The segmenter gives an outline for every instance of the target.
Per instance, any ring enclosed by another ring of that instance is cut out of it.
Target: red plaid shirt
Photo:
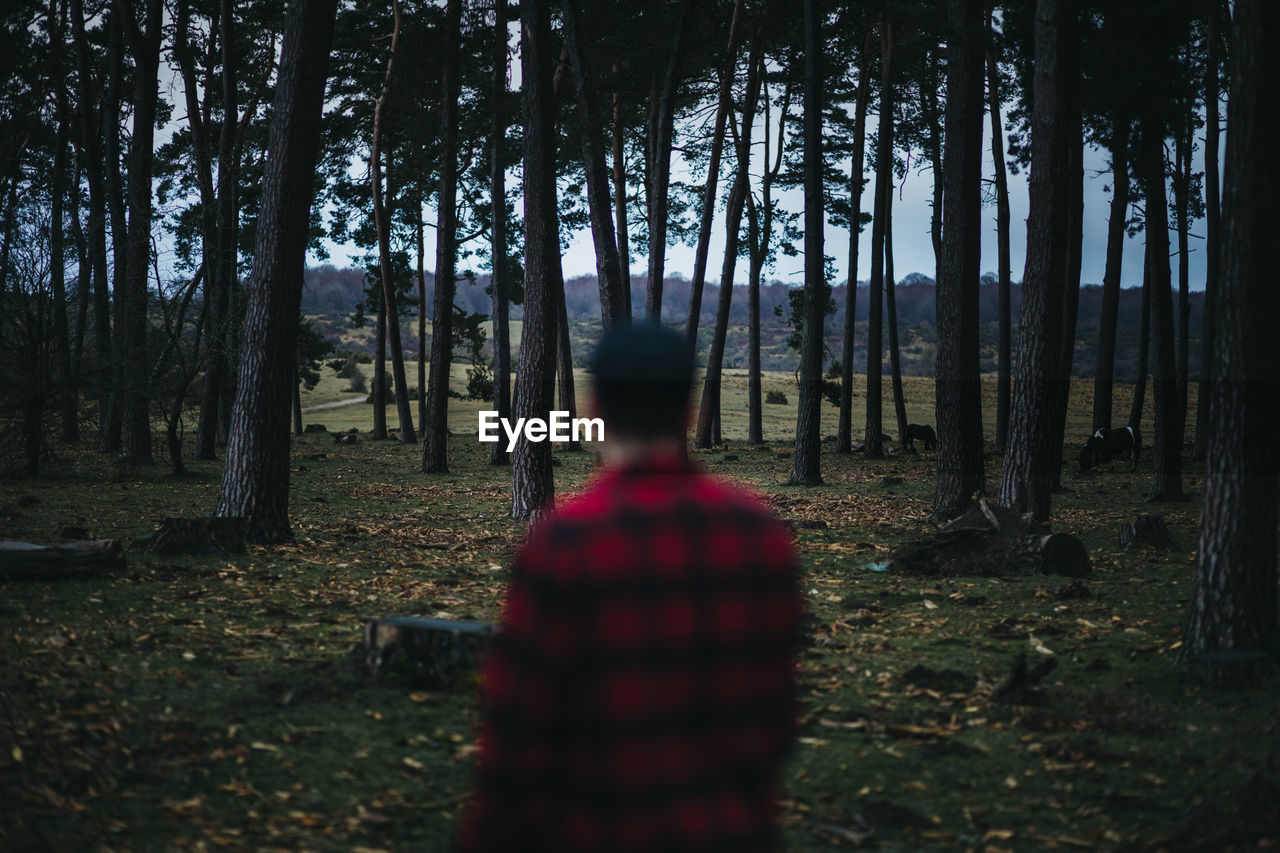
[[[460,825],[459,840],[463,850],[650,851],[748,851],[774,848],[774,787],[793,729],[793,653],[801,604],[789,531],[753,495],[700,473],[686,460],[673,460],[607,472],[533,530],[515,565],[500,632],[485,666],[476,793]]]

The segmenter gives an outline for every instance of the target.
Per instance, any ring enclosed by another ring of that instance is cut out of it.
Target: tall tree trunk
[[[1280,289],[1276,285],[1272,251],[1275,218],[1272,206],[1280,190],[1280,171],[1273,157],[1263,155],[1280,133],[1273,97],[1280,86],[1280,57],[1273,48],[1280,36],[1280,8],[1267,0],[1236,0],[1220,259],[1213,390],[1201,521],[1191,614],[1184,638],[1184,654],[1190,658],[1214,652],[1270,652],[1274,657],[1276,631],[1277,477],[1280,472],[1280,444],[1275,441],[1275,426],[1280,415],[1280,363],[1273,357],[1274,319],[1280,312]],[[1218,676],[1220,667],[1206,664],[1206,675]]]
[[[827,285],[825,281],[823,167],[821,143],[822,125],[822,72],[821,62],[823,10],[821,0],[803,0],[804,64],[803,112],[804,225],[805,323],[802,337],[797,418],[793,468],[787,483],[794,485],[820,485],[822,481],[820,466],[820,422],[822,358]]]
[[[737,257],[739,253],[739,236],[746,197],[749,191],[750,138],[760,94],[763,57],[763,40],[758,32],[754,39],[748,64],[747,95],[743,106],[741,132],[735,131],[737,168],[727,201],[725,249],[719,286],[717,312],[705,373],[696,431],[696,447],[711,448],[717,441],[716,428],[720,415],[723,357],[726,344]],[[691,326],[692,333],[696,336],[696,327]]]
[[[122,16],[118,7],[114,4],[109,11],[108,56],[108,76],[103,114],[104,130],[105,186],[111,226],[112,252],[112,345],[109,412],[106,431],[100,436],[99,449],[105,452],[119,452],[122,446],[125,376],[124,360],[125,346],[125,320],[128,298],[126,293],[127,245],[128,230],[125,197],[125,165],[122,160],[120,110],[123,99],[124,71],[124,52]]]
[[[1201,322],[1202,326],[1202,352],[1199,369],[1195,453],[1197,459],[1204,459],[1208,443],[1212,402],[1215,395],[1212,388],[1213,362],[1215,355],[1215,336],[1221,239],[1220,224],[1219,135],[1220,131],[1219,108],[1219,22],[1216,6],[1210,3],[1206,24],[1207,58],[1204,81],[1205,99],[1205,164],[1206,275]]]
[[[559,255],[558,215],[556,197],[555,117],[553,107],[553,69],[555,54],[550,29],[549,0],[521,0],[522,47],[521,52],[521,95],[524,129],[525,312],[516,381],[514,410],[517,417],[545,417],[552,404],[556,350],[555,272]],[[512,469],[512,517],[533,520],[552,507],[554,491],[550,444],[526,440],[522,434],[515,447]]]
[[[562,268],[557,255],[555,266],[557,324],[557,380],[558,406],[561,411],[568,412],[571,420],[577,418],[576,397],[574,384],[572,351]],[[581,450],[580,442],[572,440],[565,446],[571,450]]]
[[[907,428],[907,419],[902,379],[899,339],[898,318],[896,307],[896,280],[894,270],[893,252],[892,185],[889,198],[886,202],[885,219],[885,278],[883,284],[884,288],[892,395],[899,439],[904,442]]]
[[[1010,206],[1001,112],[1001,93],[998,68],[994,53],[989,51],[987,57],[988,97],[992,128],[992,149],[996,200],[998,307],[996,446],[1002,453],[1007,443],[1012,382],[1012,343]],[[987,25],[990,32],[990,18]]]
[[[1174,342],[1172,286],[1169,259],[1168,211],[1165,187],[1164,126],[1157,120],[1147,120],[1143,127],[1143,175],[1147,214],[1146,231],[1148,259],[1151,266],[1152,329],[1154,364],[1153,384],[1155,407],[1155,438],[1153,444],[1154,478],[1148,501],[1178,500],[1184,497],[1181,481],[1181,457],[1186,411],[1178,403],[1178,386]]]
[[[942,278],[944,195],[944,174],[942,132],[942,122],[938,115],[939,82],[936,55],[931,51],[922,66],[922,78],[919,87],[921,99],[921,115],[928,130],[927,147],[933,173],[930,224],[930,235],[935,261],[934,279],[936,284]]]
[[[693,272],[690,287],[690,306],[687,327],[690,348],[696,355],[698,331],[714,213],[717,187],[727,120],[732,107],[732,87],[736,74],[738,42],[743,14],[744,0],[735,0],[730,25],[725,62],[720,75],[717,109],[710,150],[707,174],[705,181]],[[744,128],[743,135],[749,137],[750,129]]]
[[[648,275],[646,295],[646,315],[651,322],[660,322],[661,318],[667,235],[668,200],[676,92],[680,81],[680,68],[691,28],[695,0],[682,0],[673,45],[657,102],[651,105],[648,153],[650,164],[648,199]]]
[[[415,233],[416,239],[416,267],[418,291],[417,320],[417,384],[418,422],[424,429],[426,422],[427,354],[427,305],[425,271],[424,223],[422,213],[424,194],[421,170],[416,175]],[[495,219],[494,226],[495,230],[499,227]],[[505,204],[503,203],[501,210],[505,211]],[[495,323],[495,342],[497,336]],[[505,228],[505,219],[501,226]],[[495,281],[492,286],[498,287]]]
[[[1112,422],[1116,337],[1121,287],[1122,262],[1130,192],[1130,180],[1128,172],[1129,120],[1119,112],[1112,117],[1111,147],[1113,192],[1110,209],[1098,344],[1094,386],[1093,430],[1112,427]]]
[[[1042,521],[1049,516],[1054,468],[1061,464],[1060,446],[1054,443],[1053,415],[1056,384],[1059,379],[1062,342],[1060,318],[1069,252],[1068,235],[1070,212],[1070,87],[1075,71],[1069,63],[1075,3],[1070,0],[1036,0],[1034,36],[1034,91],[1031,120],[1031,163],[1027,258],[1023,281],[1019,355],[999,502]]]
[[[941,262],[936,294],[938,342],[936,365],[936,411],[938,442],[938,477],[932,518],[945,522],[962,513],[975,493],[985,491],[982,432],[979,332],[979,288],[981,241],[981,173],[984,75],[984,13],[982,0],[948,0],[948,24],[954,40],[948,47],[945,157],[941,174],[945,176]]]
[[[427,422],[423,424],[423,451],[422,470],[427,473],[443,473],[448,471],[447,452],[447,412],[452,350],[452,325],[456,284],[457,172],[459,119],[458,100],[460,91],[459,72],[459,45],[461,0],[447,0],[445,11],[439,173],[437,243],[431,356],[427,397]]]
[[[1135,431],[1139,430],[1144,408],[1149,369],[1152,293],[1152,273],[1148,255],[1144,253],[1144,269],[1142,285],[1137,373],[1128,424]]]
[[[301,407],[300,392],[300,381],[296,376],[295,371],[295,380],[291,397],[291,406],[293,426],[293,434],[296,436],[302,436],[304,432]]]
[[[510,291],[507,249],[507,224],[505,178],[503,146],[509,120],[503,108],[507,93],[507,8],[504,2],[495,4],[495,32],[493,44],[493,68],[492,85],[494,106],[490,134],[490,193],[492,205],[491,218],[491,277],[494,353],[494,407],[500,418],[508,418],[510,414],[510,383],[511,361],[508,310]],[[504,466],[509,463],[505,442],[490,443],[489,465]],[[420,388],[426,384],[420,380]]]
[[[372,439],[381,441],[388,438],[386,423],[386,394],[387,386],[386,369],[388,316],[384,291],[379,283],[376,288],[370,288],[369,295],[376,300],[377,309],[375,327],[375,351],[372,395],[374,408],[373,417]]]
[[[56,109],[55,145],[51,189],[50,256],[50,275],[53,294],[54,359],[62,441],[79,442],[78,405],[78,392],[72,367],[70,329],[66,298],[65,198],[67,193],[68,145],[70,117],[62,59],[65,42],[65,2],[60,8],[57,0],[49,0],[48,21],[51,54],[52,82],[55,87]]]
[[[93,93],[93,60],[84,29],[85,20],[82,0],[71,0],[70,14],[77,57],[78,111],[81,123],[81,141],[84,165],[89,191],[88,254],[92,277],[96,368],[94,377],[84,377],[96,389],[99,408],[99,450],[107,450],[104,441],[108,438],[110,429],[111,311],[107,266],[105,181],[101,138],[105,130],[100,112],[95,109],[96,100]]]
[[[381,167],[386,119],[386,105],[391,83],[399,40],[401,12],[399,0],[392,0],[394,21],[386,72],[380,94],[375,106],[370,162],[373,214],[378,244],[380,277],[388,327],[397,410],[400,442],[415,445],[416,439],[406,377],[396,286],[390,252],[391,214],[384,200]],[[386,150],[387,194],[393,197],[391,182],[392,152]]]
[[[288,407],[281,405],[296,377],[296,343],[306,249],[329,53],[333,37],[337,0],[293,0],[287,12],[271,122],[253,270],[248,282],[245,339],[255,345],[243,347],[223,477],[215,516],[245,518],[245,540],[263,545],[292,539],[288,516],[290,435]]]
[[[868,458],[883,458],[882,392],[883,324],[883,290],[886,205],[892,182],[894,96],[892,82],[894,38],[891,21],[887,13],[881,18],[881,73],[875,192],[873,206],[871,271],[869,280],[866,421],[864,433],[864,455]]]
[[[587,67],[586,45],[590,42],[584,26],[580,0],[562,0],[565,40],[565,46],[569,53],[572,76],[585,128],[583,136],[584,164],[591,229],[596,256],[596,266],[602,313],[602,321],[605,329],[630,323],[629,309],[625,306],[610,199],[609,175],[605,159],[599,103],[594,84]]]
[[[163,3],[159,0],[148,0],[145,9],[145,29],[139,29],[132,10],[117,0],[124,34],[134,57],[133,132],[130,145],[128,175],[128,229],[126,247],[125,296],[122,360],[124,386],[124,410],[122,414],[122,455],[126,461],[136,464],[149,464],[153,461],[151,435],[147,356],[148,271],[150,258],[152,215],[152,170],[154,131],[158,98],[158,75]]]
[[[1193,134],[1192,115],[1182,116],[1183,126],[1179,128],[1175,143],[1175,172],[1174,191],[1175,221],[1178,237],[1178,274],[1177,371],[1179,400],[1185,416],[1188,394],[1190,326],[1189,257],[1190,199],[1192,175]]]
[[[865,140],[866,118],[871,89],[870,70],[871,65],[872,33],[869,29],[863,48],[863,61],[859,68],[858,87],[855,104],[853,153],[850,171],[850,213],[846,302],[843,326],[843,346],[841,360],[841,379],[836,453],[850,453],[852,445],[852,409],[857,296],[858,281],[857,277],[860,235],[862,231],[861,212],[861,200],[865,183]]]
[[[1064,442],[1066,417],[1068,410],[1075,345],[1083,245],[1083,202],[1084,168],[1083,163],[1084,133],[1078,87],[1073,87],[1070,110],[1069,179],[1068,189],[1069,199],[1067,264],[1064,273],[1065,278],[1061,316],[1062,333],[1058,383],[1052,419],[1053,441],[1057,449],[1058,464],[1052,468],[1052,492],[1062,492],[1062,450]],[[1071,61],[1073,67],[1078,67],[1077,54],[1073,54]]]
[[[612,106],[612,173],[619,269],[626,319],[629,324],[633,313],[630,266],[631,260],[629,241],[625,155],[625,127],[623,115],[621,93],[614,91]],[[615,60],[612,73],[616,76],[621,72],[621,63]]]

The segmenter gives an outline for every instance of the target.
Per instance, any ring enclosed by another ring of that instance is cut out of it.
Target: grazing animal
[[[903,446],[914,448],[914,443],[917,439],[923,442],[925,450],[934,451],[937,445],[937,437],[933,428],[927,425],[913,424],[908,424],[902,442]]]
[[[1126,426],[1122,428],[1099,428],[1086,442],[1080,453],[1080,472],[1085,473],[1100,463],[1119,457],[1131,457],[1136,470],[1141,445],[1139,432],[1135,428]]]

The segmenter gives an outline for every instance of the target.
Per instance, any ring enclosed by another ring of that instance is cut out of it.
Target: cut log
[[[52,580],[91,572],[123,568],[125,561],[120,539],[85,541],[49,546],[17,541],[0,541],[0,580]]]
[[[1157,548],[1166,548],[1173,549],[1177,547],[1162,514],[1139,515],[1134,521],[1119,525],[1119,545],[1125,550],[1142,545],[1151,545]]]
[[[147,552],[168,556],[183,554],[240,553],[245,551],[244,534],[244,518],[163,518],[156,531],[146,541],[145,548]]]
[[[448,684],[476,668],[480,655],[496,632],[494,625],[477,622],[408,616],[369,619],[366,623],[362,642],[355,647],[370,677],[376,681],[394,674],[402,675],[412,682],[432,686]]]

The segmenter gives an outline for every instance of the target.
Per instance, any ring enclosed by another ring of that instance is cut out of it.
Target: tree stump
[[[1162,514],[1147,514],[1138,516],[1134,521],[1119,526],[1119,545],[1125,550],[1142,545],[1151,545],[1157,548],[1167,548],[1172,549],[1177,547]]]
[[[51,546],[18,541],[0,541],[0,580],[55,580],[91,572],[125,567],[125,559],[120,539],[108,539],[77,542]]]
[[[481,653],[496,632],[495,627],[487,623],[408,616],[369,619],[365,625],[362,642],[355,647],[372,681],[376,681],[393,674],[403,675],[412,682],[433,686],[446,684],[475,669]]]
[[[147,552],[168,556],[183,554],[241,553],[245,550],[244,535],[245,521],[241,518],[226,518],[163,518],[156,530],[146,542],[145,548]]]

